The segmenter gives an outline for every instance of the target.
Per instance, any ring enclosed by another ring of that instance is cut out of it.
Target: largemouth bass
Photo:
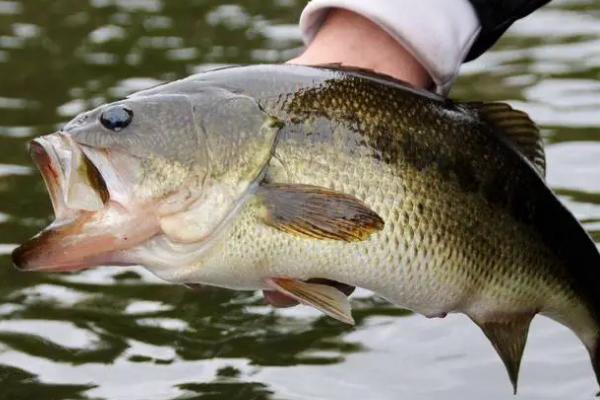
[[[165,280],[184,284],[199,283],[240,290],[275,290],[342,321],[353,323],[349,301],[337,288],[310,279],[319,278],[370,289],[395,304],[432,318],[464,312],[481,328],[503,360],[516,393],[519,367],[531,320],[538,312],[570,328],[588,349],[595,372],[599,377],[600,256],[595,243],[544,182],[545,158],[538,130],[526,114],[501,103],[458,103],[410,87],[386,77],[362,71],[280,65],[217,69],[143,91],[77,116],[59,132],[32,140],[30,150],[47,184],[56,217],[52,225],[12,253],[17,268],[30,271],[72,271],[99,265],[142,265]]]

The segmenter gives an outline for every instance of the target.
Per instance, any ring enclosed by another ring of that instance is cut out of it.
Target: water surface
[[[264,305],[259,294],[212,289],[191,290],[163,283],[140,269],[112,268],[86,271],[75,275],[22,274],[11,268],[9,254],[15,244],[27,239],[50,221],[51,209],[42,181],[28,159],[24,144],[34,136],[51,132],[80,111],[155,84],[223,64],[281,62],[296,54],[301,44],[295,23],[304,2],[292,0],[251,0],[236,5],[214,0],[0,0],[0,399],[412,399],[511,399],[511,389],[501,363],[485,338],[467,318],[452,315],[443,320],[429,320],[392,307],[366,292],[358,292],[353,301],[357,325],[353,330],[303,307],[278,311]],[[518,24],[490,53],[463,68],[463,74],[453,91],[454,98],[507,101],[529,112],[541,125],[547,145],[549,183],[599,242],[600,236],[600,0],[558,1]],[[535,318],[521,372],[520,399],[591,399],[597,388],[585,350],[568,330],[544,318]]]

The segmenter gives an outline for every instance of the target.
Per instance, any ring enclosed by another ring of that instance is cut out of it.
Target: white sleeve
[[[441,94],[447,94],[458,73],[460,66],[467,55],[480,30],[480,25],[475,11],[468,0],[311,0],[301,14],[300,25],[304,41],[307,45],[314,37],[325,19],[329,8],[340,8],[355,12],[374,22],[399,42],[418,60],[431,76],[436,86],[436,91]]]

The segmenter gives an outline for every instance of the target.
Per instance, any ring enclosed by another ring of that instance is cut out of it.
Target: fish
[[[237,290],[267,290],[313,307],[342,322],[354,324],[345,288],[364,287],[394,304],[431,318],[464,313],[481,329],[502,359],[516,395],[519,370],[531,320],[539,313],[571,329],[587,349],[597,380],[600,376],[600,254],[592,238],[546,184],[544,147],[539,130],[527,114],[501,102],[456,102],[374,72],[338,66],[256,65],[221,68],[150,88],[76,116],[58,132],[31,140],[30,153],[47,186],[56,217],[51,225],[12,252],[13,264],[22,271],[71,272],[102,265],[141,265],[165,281],[188,285],[203,284]]]

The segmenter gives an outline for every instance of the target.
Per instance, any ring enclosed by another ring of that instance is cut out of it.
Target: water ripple
[[[2,385],[1,397],[9,399],[195,399],[374,399],[507,399],[511,392],[504,369],[483,335],[466,317],[450,316],[442,320],[427,320],[390,306],[367,291],[357,291],[352,300],[357,327],[351,330],[306,307],[276,310],[265,305],[259,293],[234,292],[203,287],[193,290],[165,283],[140,267],[112,267],[65,275],[26,274],[13,269],[9,258],[15,244],[34,234],[52,219],[51,208],[40,175],[33,172],[25,144],[33,136],[52,131],[81,111],[159,83],[216,67],[240,63],[284,61],[296,54],[301,43],[296,21],[305,1],[281,0],[229,3],[188,0],[92,0],[84,2],[59,2],[48,0],[0,1],[0,155],[0,261],[0,378]],[[452,95],[467,100],[507,101],[530,114],[540,124],[547,144],[548,182],[594,237],[600,242],[600,83],[600,0],[556,1],[517,25],[488,54],[467,65]],[[571,332],[545,318],[535,318],[522,369],[520,399],[587,399],[597,390],[585,351]]]

